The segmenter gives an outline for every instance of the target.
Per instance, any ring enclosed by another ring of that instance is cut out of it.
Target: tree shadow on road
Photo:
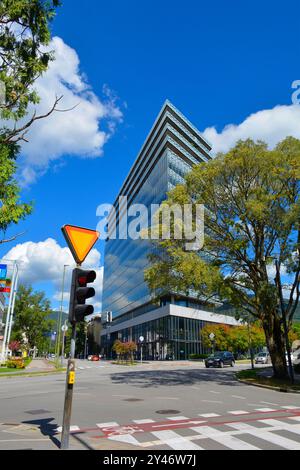
[[[200,385],[204,382],[210,382],[221,385],[228,386],[243,386],[237,380],[234,372],[230,371],[207,370],[168,370],[146,371],[137,371],[122,373],[116,373],[111,375],[112,382],[116,384],[125,384],[142,388],[166,386],[197,385]]]

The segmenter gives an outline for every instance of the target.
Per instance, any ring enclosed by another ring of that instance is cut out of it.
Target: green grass
[[[66,368],[56,369],[52,371],[34,372],[25,372],[27,371],[21,372],[12,372],[12,369],[3,368],[5,372],[2,372],[2,367],[0,370],[0,378],[13,378],[17,376],[32,377],[41,376],[45,376],[53,374],[61,373],[66,372]]]
[[[236,374],[237,378],[246,381],[250,384],[258,385],[262,385],[274,387],[280,391],[289,391],[287,390],[296,391],[300,391],[300,382],[293,385],[287,380],[280,380],[272,377],[268,377],[260,375],[258,370],[254,370],[250,369],[252,370],[247,370],[241,371]]]

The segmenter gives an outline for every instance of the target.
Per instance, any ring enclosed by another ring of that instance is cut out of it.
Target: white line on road
[[[155,422],[154,420],[150,419],[144,419],[140,420],[134,420],[132,421],[136,424],[150,424]]]
[[[249,412],[241,410],[238,410],[234,411],[229,411],[228,414],[235,415],[245,415],[249,414]]]
[[[198,416],[205,418],[211,418],[220,417],[220,415],[218,414],[213,413],[209,413],[207,414],[199,414]]]
[[[300,444],[290,439],[288,439],[273,433],[270,430],[274,431],[274,429],[267,430],[263,430],[250,425],[245,423],[234,423],[230,424],[227,424],[227,426],[240,431],[244,431],[246,433],[254,436],[276,445],[284,448],[288,450],[300,450]]]
[[[107,428],[111,427],[112,428],[121,426],[116,422],[109,422],[107,423],[100,423],[96,424],[97,427],[102,428]]]
[[[168,417],[167,419],[171,421],[180,421],[189,420],[189,418],[183,416],[180,416],[176,417]]]
[[[237,438],[220,431],[208,426],[204,426],[202,427],[192,428],[192,430],[213,440],[222,444],[230,449],[237,450],[258,450],[260,449]]]
[[[152,432],[152,434],[165,444],[175,450],[203,450],[202,448],[194,443],[189,441],[172,431],[154,431],[156,432]]]
[[[241,399],[242,400],[246,400],[246,397],[239,396],[235,395],[232,395],[232,398]]]

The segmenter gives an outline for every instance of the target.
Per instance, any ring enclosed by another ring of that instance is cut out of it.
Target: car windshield
[[[258,354],[258,357],[266,357],[267,355],[267,353],[262,353]]]
[[[218,352],[211,356],[212,357],[218,357],[216,358],[221,357],[222,357],[224,353],[220,352]]]

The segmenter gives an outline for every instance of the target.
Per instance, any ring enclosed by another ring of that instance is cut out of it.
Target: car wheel
[[[224,368],[224,364],[221,360],[220,365],[219,367],[221,368]]]
[[[231,363],[231,367],[235,367],[235,362],[233,360]]]
[[[208,364],[207,366],[206,364],[206,368],[209,368]]]

